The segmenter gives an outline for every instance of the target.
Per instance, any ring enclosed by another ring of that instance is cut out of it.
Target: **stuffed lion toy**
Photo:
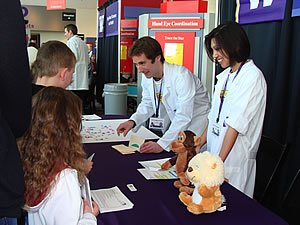
[[[179,195],[179,199],[187,206],[187,210],[193,214],[210,213],[215,211],[221,207],[222,201],[222,195],[220,190],[220,186],[224,180],[224,166],[222,161],[219,156],[212,154],[208,152],[199,153],[190,160],[186,174],[189,180],[194,184],[195,188],[192,196],[185,192],[181,192]]]

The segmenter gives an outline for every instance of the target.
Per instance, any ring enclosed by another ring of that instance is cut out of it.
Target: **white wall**
[[[46,42],[52,40],[56,40],[66,43],[66,38],[64,36],[64,32],[57,32],[41,31],[33,31],[30,33],[39,33],[40,35],[40,43],[41,45]]]
[[[213,13],[217,12],[216,11],[216,0],[208,0],[208,12]]]
[[[97,27],[97,10],[95,9],[76,9],[76,24],[78,28],[78,32],[85,35],[85,37],[96,37]],[[66,40],[64,36],[64,31],[59,32],[55,32],[39,30],[31,30],[30,33],[36,33],[40,34],[40,42],[41,44],[50,40],[58,40],[66,43]]]
[[[97,10],[96,8],[94,9],[76,9],[76,24],[78,28],[78,32],[82,34],[85,34],[85,37],[96,37],[97,29]]]

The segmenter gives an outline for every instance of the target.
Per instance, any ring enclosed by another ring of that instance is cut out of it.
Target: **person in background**
[[[165,150],[169,151],[169,146],[172,141],[176,139],[179,131],[190,130],[199,136],[207,125],[207,117],[210,107],[209,97],[207,92],[198,77],[191,73],[188,69],[183,66],[167,63],[164,58],[161,47],[158,41],[150,37],[142,37],[136,41],[130,49],[129,54],[132,58],[133,62],[136,66],[139,73],[143,73],[141,84],[142,88],[142,99],[135,113],[131,116],[129,120],[119,125],[117,129],[117,133],[126,135],[133,127],[138,126],[150,118],[149,127],[160,131],[165,134],[156,142],[150,141],[143,144],[140,149],[141,153],[161,152]]]
[[[38,50],[36,46],[36,43],[32,42],[29,42],[27,49],[28,57],[29,64],[30,68],[31,66],[35,60],[37,55]]]
[[[66,39],[67,37],[67,45],[72,51],[75,55],[76,59],[75,71],[73,74],[72,82],[67,88],[67,90],[71,90],[72,91],[82,99],[83,104],[85,103],[88,92],[89,87],[88,70],[89,58],[87,45],[85,44],[77,34],[78,32],[77,26],[73,24],[69,24],[64,27],[65,34]]]
[[[218,75],[212,102],[212,107],[208,116],[209,122],[207,128],[201,136],[201,145],[207,142],[207,150],[211,152],[219,155],[224,162],[225,170],[225,177],[229,183],[252,198],[254,189],[256,166],[256,154],[259,146],[262,130],[266,104],[266,96],[267,86],[262,72],[249,57],[250,53],[250,44],[247,35],[240,25],[234,22],[228,22],[218,26],[209,33],[205,38],[205,47],[209,58],[217,63],[225,70]]]
[[[94,201],[91,209],[86,199],[82,199],[81,194],[81,187],[84,183],[85,177],[85,153],[81,141],[80,128],[81,130],[81,115],[82,105],[80,99],[73,93],[58,87],[46,87],[37,93],[33,98],[32,114],[31,125],[19,143],[21,159],[22,159],[25,179],[25,208],[28,212],[28,224],[43,225],[53,224],[60,225],[75,225],[79,224],[96,225],[97,223],[96,217],[99,213],[99,208]]]
[[[95,61],[96,63],[95,55],[93,53],[93,45],[90,43],[87,44],[88,48],[89,61],[88,68],[88,73],[89,85],[89,89],[91,85],[95,86],[94,83],[95,83],[95,79],[94,75],[95,77],[96,66]]]
[[[72,76],[74,72],[74,68],[76,63],[76,59],[74,54],[67,45],[59,41],[49,41],[44,44],[41,47],[38,51],[37,57],[31,68],[31,73],[33,77],[32,90],[32,95],[36,94],[40,90],[47,86],[54,86],[58,87],[65,88],[72,82]]]
[[[1,5],[0,22],[0,26],[3,32],[0,36],[0,51],[2,54],[0,61],[0,81],[1,85],[0,92],[0,225],[17,225],[17,218],[21,216],[21,211],[24,201],[24,179],[21,161],[16,143],[16,138],[22,136],[28,127],[30,122],[31,108],[31,91],[28,59],[26,47],[25,24],[19,0],[10,0]]]

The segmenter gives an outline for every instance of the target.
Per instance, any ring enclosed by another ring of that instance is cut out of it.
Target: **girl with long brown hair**
[[[97,224],[96,217],[99,212],[98,206],[94,203],[91,209],[86,201],[82,200],[80,187],[84,180],[85,174],[85,153],[82,146],[80,133],[81,123],[81,102],[79,98],[71,92],[57,87],[46,87],[35,95],[33,98],[32,119],[30,127],[20,142],[20,152],[23,165],[25,180],[25,205],[28,212],[28,219],[29,224],[54,224],[58,225],[85,224]]]

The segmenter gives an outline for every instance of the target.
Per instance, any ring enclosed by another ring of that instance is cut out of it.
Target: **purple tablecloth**
[[[102,143],[100,144],[86,144],[85,147],[87,154],[96,153],[93,160],[94,162],[93,168],[89,175],[91,189],[109,188],[117,185],[123,193],[134,203],[133,209],[116,212],[99,214],[98,219],[98,224],[113,225],[211,225],[288,225],[285,221],[267,209],[226,183],[220,187],[226,199],[227,205],[227,210],[210,214],[193,215],[187,211],[185,207],[178,198],[178,190],[173,187],[173,180],[147,180],[136,170],[143,167],[137,161],[162,158],[167,157],[172,155],[172,153],[148,154],[135,153],[130,155],[123,155],[110,147],[116,143]],[[130,183],[134,184],[138,191],[134,192],[130,192],[126,185]],[[128,141],[123,144],[128,144]]]

